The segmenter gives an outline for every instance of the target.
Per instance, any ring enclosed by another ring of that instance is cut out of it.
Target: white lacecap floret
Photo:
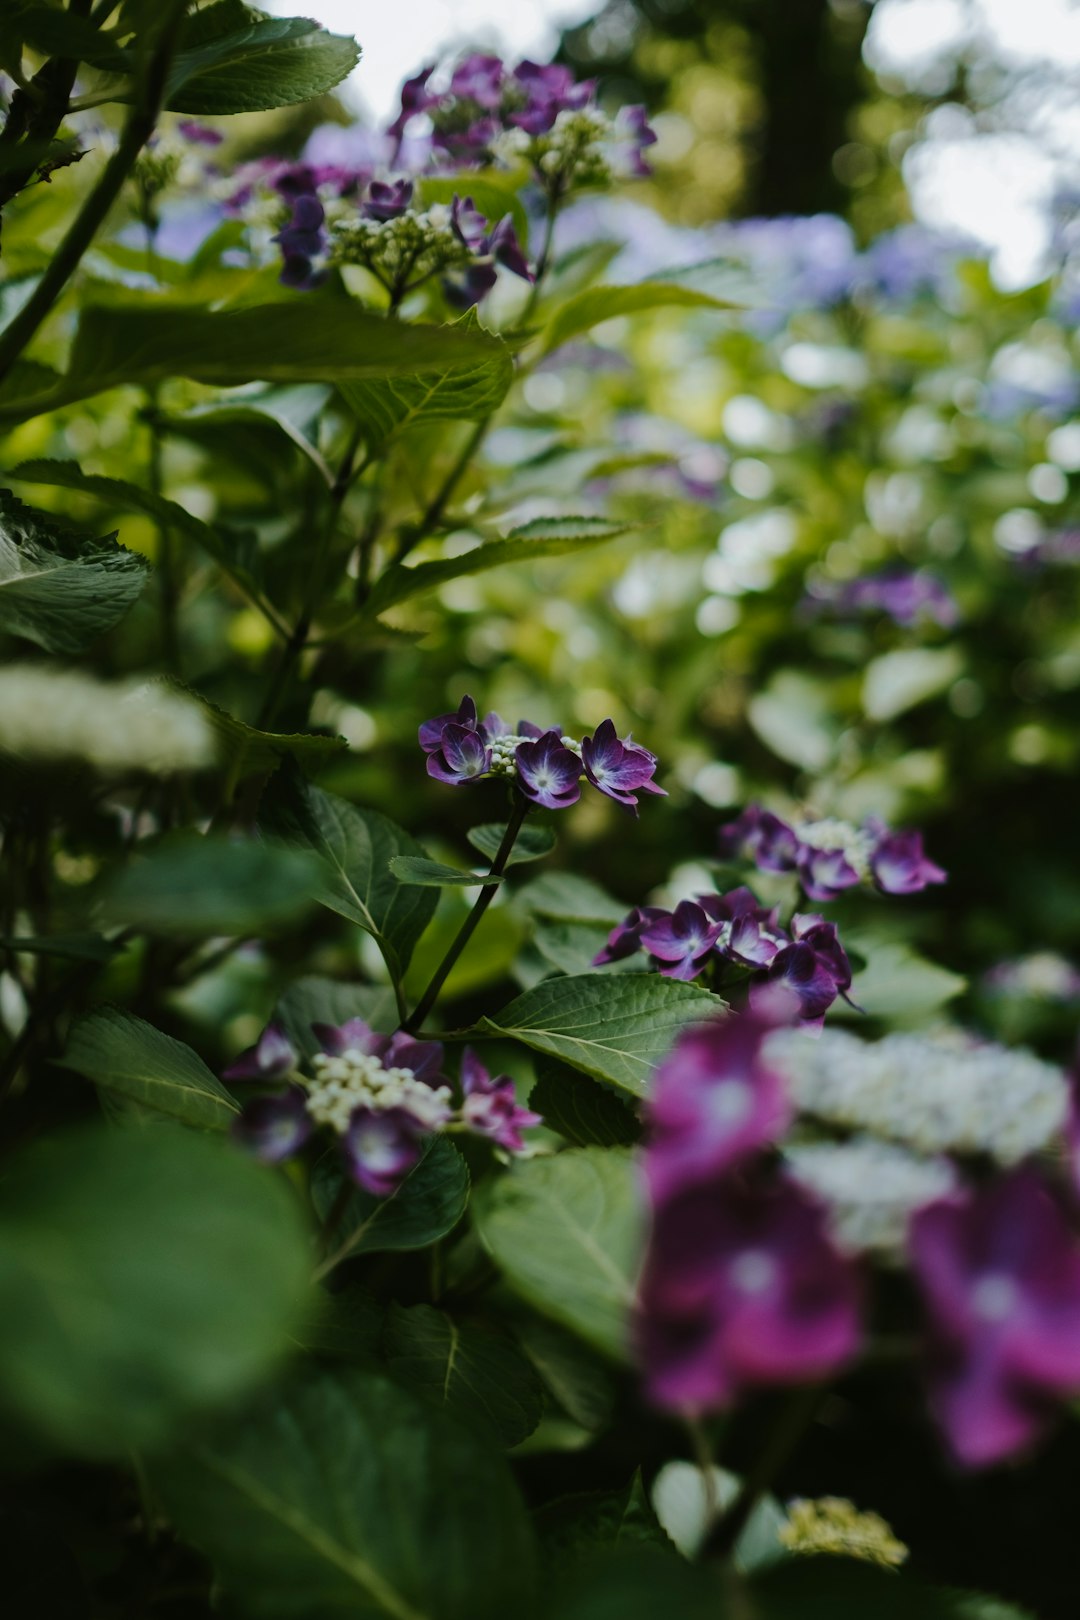
[[[517,774],[516,750],[523,739],[511,734],[505,734],[491,741],[491,769],[493,774],[503,776],[513,776]]]
[[[891,1254],[902,1248],[910,1218],[916,1210],[953,1190],[957,1183],[956,1169],[946,1157],[922,1157],[899,1145],[870,1136],[856,1136],[845,1142],[815,1142],[795,1144],[785,1148],[785,1160],[794,1179],[828,1205],[834,1234],[843,1246],[856,1251],[873,1250]]]
[[[382,1110],[404,1106],[422,1125],[435,1130],[449,1119],[452,1113],[450,1091],[446,1086],[433,1087],[418,1079],[410,1069],[384,1066],[378,1057],[351,1047],[342,1054],[317,1054],[313,1060],[315,1075],[307,1084],[306,1108],[317,1123],[327,1125],[340,1134],[347,1130],[352,1113],[359,1107]]]
[[[817,850],[828,851],[839,850],[852,868],[863,879],[869,876],[871,858],[875,845],[875,838],[869,833],[839,818],[824,818],[795,824],[794,830],[801,843]]]
[[[798,1032],[783,1030],[767,1037],[767,1054],[785,1077],[798,1110],[844,1128],[865,1130],[929,1154],[949,1151],[987,1154],[1008,1165],[1048,1145],[1059,1134],[1067,1115],[1068,1089],[1063,1072],[1024,1049],[1010,1049],[948,1035],[891,1034],[876,1042],[864,1042],[843,1031],[827,1030],[813,1043]]]

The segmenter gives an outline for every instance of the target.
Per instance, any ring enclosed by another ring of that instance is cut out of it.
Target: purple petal
[[[558,731],[550,730],[535,740],[524,740],[516,749],[519,789],[525,797],[544,808],[559,809],[575,803],[580,797],[581,762],[575,754],[563,745]]]
[[[420,1159],[424,1133],[418,1121],[404,1109],[396,1108],[379,1111],[358,1107],[351,1116],[348,1128],[342,1139],[342,1147],[350,1175],[366,1191],[379,1198],[391,1196]]]
[[[300,1087],[290,1087],[287,1091],[275,1096],[256,1098],[247,1105],[231,1129],[235,1140],[265,1163],[277,1163],[289,1158],[299,1151],[313,1133],[315,1127],[306,1109],[306,1094]]]
[[[226,1081],[266,1081],[278,1079],[296,1066],[298,1058],[280,1023],[272,1022],[264,1029],[257,1042],[238,1057],[221,1075]]]

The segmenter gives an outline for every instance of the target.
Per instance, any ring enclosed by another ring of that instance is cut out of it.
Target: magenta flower
[[[402,1107],[382,1110],[360,1107],[353,1111],[342,1141],[342,1149],[350,1175],[365,1190],[380,1199],[393,1194],[421,1156],[424,1136],[423,1128],[412,1113]]]
[[[499,109],[503,96],[504,67],[501,59],[497,56],[474,53],[464,59],[455,70],[450,83],[450,94],[457,98],[467,100],[488,111]]]
[[[778,907],[764,908],[748,888],[741,886],[721,895],[696,896],[699,905],[722,927],[716,945],[717,953],[739,964],[759,968],[768,966],[789,939],[777,922]]]
[[[411,203],[414,189],[412,181],[400,179],[389,183],[372,180],[368,189],[368,196],[359,210],[364,218],[383,223],[401,217],[408,209]]]
[[[881,822],[869,824],[879,831],[878,841],[871,857],[871,870],[875,882],[880,889],[889,894],[908,894],[921,891],[925,886],[946,882],[947,873],[924,856],[922,834],[912,829],[890,834]]]
[[[463,1052],[461,1066],[461,1084],[465,1099],[461,1110],[463,1122],[473,1131],[488,1138],[509,1152],[520,1153],[526,1148],[521,1130],[543,1123],[541,1116],[517,1104],[513,1080],[505,1075],[493,1078],[471,1048],[466,1047]]]
[[[621,740],[617,737],[613,721],[607,718],[597,728],[593,736],[581,739],[582,760],[588,780],[603,793],[637,813],[637,791],[666,796],[666,792],[652,781],[658,764],[657,757],[630,739]]]
[[[426,87],[435,66],[433,63],[405,82],[402,88],[400,110],[398,116],[389,128],[388,133],[398,141],[399,148],[407,125],[411,118],[437,104],[439,97],[429,94]]]
[[[595,90],[595,81],[576,82],[570,69],[559,64],[542,65],[524,59],[513,72],[517,86],[526,94],[525,106],[509,114],[507,122],[534,135],[546,133],[553,127],[560,111],[580,109],[589,103]]]
[[[766,1063],[762,1050],[763,1036],[772,1025],[756,1018],[734,1014],[695,1025],[683,1033],[656,1072],[648,1114],[650,1137],[645,1159],[646,1174],[653,1203],[662,1203],[697,1184],[709,1184],[777,1139],[790,1121],[791,1111],[781,1074]]]
[[[819,1381],[850,1362],[860,1343],[858,1270],[832,1245],[823,1208],[793,1183],[780,1178],[769,1185],[697,1186],[657,1207],[641,1288],[638,1344],[649,1396],[659,1406],[693,1414],[726,1408],[748,1387]]]
[[[448,726],[453,725],[469,730],[479,730],[479,726],[476,706],[474,700],[466,694],[462,699],[458,709],[455,713],[441,715],[423,723],[419,728],[418,739],[421,747],[426,754],[434,754],[441,750],[445,733]]]
[[[315,1125],[307,1111],[305,1092],[299,1086],[289,1086],[285,1091],[276,1095],[257,1098],[248,1103],[232,1127],[233,1138],[256,1157],[266,1163],[277,1163],[292,1157],[304,1146],[315,1130]]]
[[[516,762],[519,789],[525,797],[543,808],[557,809],[569,806],[580,798],[581,759],[562,743],[560,733],[553,729],[534,740],[523,741],[516,747]]]
[[[437,780],[456,786],[480,779],[490,771],[492,760],[491,752],[479,732],[451,723],[445,728],[440,749],[427,756],[427,773]]]
[[[703,906],[691,900],[684,900],[677,905],[673,913],[662,912],[647,923],[640,933],[640,942],[657,961],[662,975],[682,980],[694,980],[703,970],[721,933],[722,923],[711,920]]]
[[[751,985],[750,1005],[765,1008],[776,986],[782,986],[797,998],[800,1018],[807,1024],[820,1026],[825,1013],[839,995],[845,996],[852,982],[850,963],[840,943],[835,926],[815,914],[795,915],[792,919],[792,943],[777,952],[763,978]]]
[[[720,854],[726,857],[739,856],[752,860],[759,869],[782,872],[795,871],[808,898],[826,902],[862,882],[871,882],[888,894],[910,894],[946,880],[946,873],[924,855],[921,833],[911,830],[893,832],[877,818],[867,818],[859,828],[835,819],[804,820],[792,826],[758,805],[750,805],[732,822],[719,829]]]
[[[958,1462],[972,1468],[994,1464],[1027,1447],[1047,1429],[1056,1402],[1080,1392],[1080,1246],[1060,1207],[1031,1168],[1023,1167],[977,1190],[940,1200],[915,1213],[910,1230],[911,1263],[928,1313],[931,1408]]]
[[[221,1075],[226,1081],[270,1081],[279,1079],[295,1067],[298,1058],[281,1025],[272,1021],[263,1031],[256,1043],[241,1054]]]

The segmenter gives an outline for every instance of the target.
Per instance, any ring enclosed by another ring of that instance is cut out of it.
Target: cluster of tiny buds
[[[307,1089],[305,1107],[317,1124],[328,1126],[343,1136],[347,1130],[354,1112],[359,1106],[377,1111],[404,1107],[426,1129],[435,1130],[449,1120],[453,1112],[450,1089],[445,1085],[434,1087],[417,1078],[411,1070],[398,1067],[385,1067],[377,1056],[355,1049],[349,1049],[339,1054],[317,1053],[312,1060],[315,1077],[304,1082]]]
[[[793,822],[793,828],[800,842],[810,848],[823,851],[838,850],[863,882],[871,876],[871,859],[875,844],[873,836],[867,831],[839,818],[829,817]]]

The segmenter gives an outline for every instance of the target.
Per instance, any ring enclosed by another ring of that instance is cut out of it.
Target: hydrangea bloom
[[[910,1242],[912,1264],[928,1315],[931,1406],[957,1461],[972,1468],[993,1464],[1030,1445],[1048,1426],[1055,1401],[1080,1392],[1080,1246],[1060,1207],[1030,1168],[1021,1168],[979,1189],[938,1201],[913,1217]]]
[[[767,1036],[768,1059],[780,1068],[798,1110],[840,1128],[865,1130],[927,1154],[954,1152],[988,1155],[1006,1165],[1015,1163],[1052,1142],[1065,1126],[1069,1092],[1062,1072],[1026,1051],[960,1038],[897,1032],[868,1043],[844,1031],[829,1028],[813,1043],[785,1030]]]
[[[841,1246],[850,1251],[879,1251],[891,1259],[901,1253],[911,1216],[919,1209],[953,1192],[959,1177],[952,1161],[942,1156],[927,1157],[869,1135],[856,1135],[842,1142],[826,1141],[797,1142],[783,1147],[785,1163],[792,1178],[829,1208],[831,1229]]]
[[[557,809],[569,806],[580,797],[582,776],[607,796],[637,813],[637,793],[666,794],[652,779],[659,763],[656,757],[629,737],[618,739],[612,720],[604,720],[593,736],[577,741],[553,727],[545,730],[528,720],[520,721],[515,732],[493,711],[480,720],[473,700],[466,695],[455,713],[437,716],[421,725],[417,738],[427,757],[428,774],[453,786],[496,774],[513,780],[522,796],[542,808]]]
[[[851,968],[834,926],[816,914],[794,915],[788,932],[778,925],[776,909],[762,907],[749,889],[740,887],[725,894],[701,894],[679,903],[672,912],[656,907],[635,908],[610,934],[604,948],[593,958],[593,966],[603,966],[645,949],[663,976],[687,980],[698,977],[716,959],[756,971],[751,986],[751,1003],[763,1010],[779,986],[790,993],[790,1002],[803,1022],[817,1025],[838,995],[846,997],[852,981]]]
[[[300,1059],[277,1024],[269,1026],[256,1045],[225,1072],[227,1079],[264,1081],[288,1076],[285,1090],[250,1101],[234,1128],[237,1138],[260,1158],[273,1163],[294,1155],[321,1128],[336,1140],[348,1173],[361,1187],[379,1198],[393,1193],[421,1156],[427,1138],[452,1124],[491,1138],[510,1153],[524,1150],[521,1129],[540,1123],[540,1117],[515,1105],[512,1082],[505,1076],[491,1080],[473,1053],[467,1051],[462,1069],[463,1104],[455,1110],[448,1078],[442,1072],[442,1043],[418,1040],[402,1031],[387,1035],[377,1033],[356,1017],[341,1025],[314,1024],[312,1028],[320,1047],[310,1062],[310,1073],[301,1072]]]
[[[888,894],[910,894],[946,880],[946,873],[924,855],[921,833],[911,830],[892,832],[878,818],[868,818],[858,827],[836,818],[803,819],[789,824],[757,804],[748,806],[736,820],[720,828],[720,853],[727,857],[740,856],[753,860],[760,869],[782,872],[795,871],[808,898],[825,902],[861,883],[870,883]]]
[[[826,608],[837,614],[876,612],[885,614],[901,627],[912,627],[927,618],[944,628],[951,628],[959,622],[959,610],[955,600],[945,584],[937,575],[926,569],[892,568],[855,579],[833,588],[820,587],[806,599],[807,608]]]

